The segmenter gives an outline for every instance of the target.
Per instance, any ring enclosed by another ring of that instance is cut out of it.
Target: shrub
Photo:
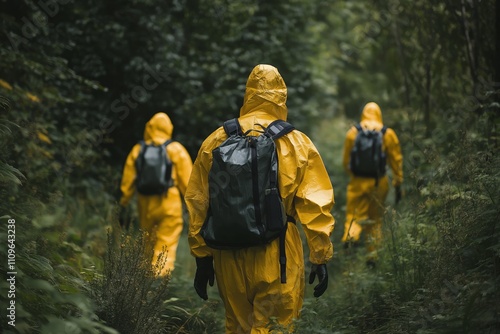
[[[104,259],[103,273],[95,276],[91,293],[98,306],[97,314],[109,325],[123,334],[131,333],[138,334],[166,333],[171,327],[162,315],[164,301],[169,299],[168,287],[170,276],[161,277],[157,275],[160,271],[161,266],[165,263],[166,257],[162,254],[154,267],[151,266],[151,259],[153,255],[153,247],[149,236],[144,232],[123,233],[119,235],[108,231],[108,251]]]

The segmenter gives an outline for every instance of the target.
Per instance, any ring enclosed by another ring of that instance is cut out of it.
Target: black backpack
[[[266,128],[262,127],[262,134],[258,136],[248,136],[249,131],[243,134],[237,118],[224,122],[224,129],[228,137],[221,145],[212,152],[213,157],[212,166],[208,174],[209,190],[209,207],[206,219],[200,232],[207,245],[216,249],[239,249],[266,244],[280,236],[280,254],[281,276],[282,282],[286,282],[286,258],[284,252],[284,244],[287,222],[287,218],[278,188],[278,161],[275,140],[294,130],[292,125],[280,119],[273,122]]]
[[[385,126],[379,131],[375,130],[363,129],[360,124],[356,124],[356,128],[358,132],[352,149],[350,155],[350,162],[349,167],[353,174],[357,176],[375,178],[377,179],[385,175],[386,171],[386,155],[382,148],[383,137],[387,129]]]
[[[136,169],[137,175],[135,179],[137,191],[143,195],[157,195],[164,194],[173,183],[171,177],[172,167],[172,163],[167,153],[166,146],[173,141],[168,140],[161,145],[147,144],[143,141],[140,141],[141,148],[137,159],[136,160]]]

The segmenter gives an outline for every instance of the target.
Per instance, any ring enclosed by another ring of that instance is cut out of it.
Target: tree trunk
[[[471,29],[471,25],[467,18],[467,14],[465,0],[461,0],[461,23],[464,35],[466,39],[466,48],[468,61],[473,83],[472,93],[475,94],[478,82],[477,68],[476,49],[478,47],[475,39],[475,35],[478,31],[474,31],[474,25]],[[474,1],[470,6],[475,6]],[[473,36],[470,36],[472,32]],[[473,8],[474,13],[475,8]]]
[[[500,0],[496,0],[495,16],[496,26],[496,30],[495,34],[496,36],[495,40],[496,45],[495,52],[496,54],[495,59],[498,60],[494,62],[495,64],[495,69],[494,78],[495,88],[497,88],[500,83],[500,61],[498,61],[500,58]],[[496,101],[500,103],[500,94],[496,94]]]
[[[405,106],[409,106],[411,104],[410,93],[410,87],[408,78],[408,74],[407,65],[399,31],[398,23],[396,18],[394,18],[393,22],[393,30],[395,39],[397,46],[397,50],[401,66],[401,70],[403,77],[403,81],[405,92],[405,100],[404,102]]]
[[[431,133],[431,116],[430,118],[431,110],[431,77],[432,79],[431,72],[431,56],[427,55],[429,59],[428,60],[425,65],[426,75],[426,81],[425,90],[426,94],[425,98],[424,121],[426,129],[426,138],[430,137]]]

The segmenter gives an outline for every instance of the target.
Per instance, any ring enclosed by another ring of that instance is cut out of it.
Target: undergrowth
[[[325,295],[318,299],[310,298],[310,287],[306,286],[306,296],[301,317],[294,324],[296,333],[499,333],[500,323],[500,231],[500,160],[498,140],[498,119],[494,103],[470,117],[464,117],[462,124],[436,131],[446,141],[438,141],[433,138],[425,138],[424,133],[418,126],[411,132],[402,132],[403,153],[410,152],[405,158],[405,191],[407,195],[397,207],[388,198],[383,225],[383,245],[379,252],[380,260],[375,269],[370,271],[364,264],[365,250],[361,247],[349,252],[341,249],[339,241],[342,229],[344,210],[336,213],[337,224],[333,239],[336,250],[333,261],[329,264],[330,286]],[[409,129],[403,112],[398,124],[405,130]],[[329,128],[337,133],[340,127],[332,122]],[[290,329],[280,329],[289,334]]]
[[[94,278],[91,293],[97,305],[97,314],[109,325],[124,334],[129,333],[139,334],[144,333],[167,333],[170,324],[162,318],[162,304],[169,297],[168,284],[170,279],[169,275],[163,277],[157,276],[166,260],[166,253],[162,253],[154,268],[150,265],[153,252],[153,246],[146,234],[142,232],[138,232],[131,234],[121,234],[115,238],[112,233],[108,231],[107,253],[104,260],[103,273]]]

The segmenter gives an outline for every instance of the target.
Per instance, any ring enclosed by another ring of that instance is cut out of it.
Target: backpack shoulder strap
[[[144,140],[141,140],[137,143],[140,145],[140,149],[137,157],[135,162],[137,170],[138,169],[140,169],[144,162],[144,154],[143,154],[145,150],[146,144]]]
[[[357,129],[358,132],[362,131],[362,127],[360,123],[357,124],[353,126]]]
[[[170,158],[168,153],[167,146],[173,142],[173,140],[171,139],[166,140],[162,145],[161,145],[164,149],[165,150],[166,158],[168,164],[171,164],[171,158]]]
[[[241,127],[239,123],[237,118],[233,118],[235,119],[231,119],[224,122],[223,127],[225,131],[228,136],[239,135],[243,134],[242,133]]]
[[[144,140],[141,140],[137,143],[140,145],[139,156],[143,151],[144,153],[144,151],[146,147],[147,146],[145,141]]]
[[[166,146],[167,146],[174,141],[171,139],[169,139],[165,141],[162,145],[163,146],[166,148]]]
[[[383,126],[381,130],[382,135],[385,135],[386,131],[387,131],[387,127],[385,126]]]
[[[283,120],[278,119],[269,124],[265,131],[265,134],[274,140],[275,140],[289,133],[295,129],[295,127],[291,124]]]

